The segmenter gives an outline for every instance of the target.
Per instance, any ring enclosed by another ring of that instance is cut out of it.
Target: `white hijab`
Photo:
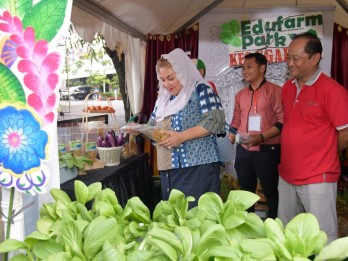
[[[159,81],[159,95],[155,105],[157,107],[156,116],[156,121],[162,121],[166,117],[174,114],[178,112],[184,108],[190,99],[193,91],[195,91],[196,84],[202,83],[206,84],[203,78],[197,69],[192,61],[185,52],[181,49],[178,48],[167,54],[163,54],[161,57],[168,60],[172,67],[182,87],[180,92],[174,100],[170,100],[171,95],[167,89],[162,85],[162,82],[159,76],[159,72],[157,70],[157,77]]]

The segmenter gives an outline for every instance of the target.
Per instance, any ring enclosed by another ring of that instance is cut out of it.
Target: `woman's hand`
[[[169,149],[176,147],[183,143],[185,140],[184,141],[184,136],[182,132],[171,131],[167,131],[167,132],[170,136],[166,139],[159,143],[158,144],[162,146],[166,147]]]

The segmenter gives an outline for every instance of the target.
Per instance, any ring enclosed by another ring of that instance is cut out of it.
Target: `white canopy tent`
[[[87,41],[92,41],[96,32],[101,33],[104,37],[109,48],[113,49],[117,41],[120,42],[126,57],[126,80],[132,113],[136,113],[141,110],[143,101],[145,61],[146,49],[145,42],[147,34],[169,34],[179,32],[196,22],[207,13],[213,9],[218,10],[237,9],[264,8],[274,8],[285,7],[294,8],[312,6],[335,6],[335,14],[334,21],[338,24],[344,27],[348,28],[348,0],[285,0],[281,1],[273,0],[264,1],[254,0],[143,0],[74,0],[71,17],[73,23],[78,34]]]

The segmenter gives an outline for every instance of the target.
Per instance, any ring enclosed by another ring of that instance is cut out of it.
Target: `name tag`
[[[257,113],[251,113],[250,115],[249,113],[248,130],[249,131],[261,131],[261,114]]]

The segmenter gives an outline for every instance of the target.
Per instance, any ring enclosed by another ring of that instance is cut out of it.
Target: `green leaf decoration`
[[[6,102],[11,103],[19,102],[20,103],[24,104],[26,103],[26,99],[25,94],[23,88],[21,84],[17,78],[10,69],[1,63],[0,64],[0,81],[1,85],[0,92],[0,103]]]
[[[241,31],[239,22],[236,20],[231,20],[231,21],[227,23],[223,23],[221,26],[221,30],[220,39],[223,43],[228,44],[229,44],[235,47],[239,47],[242,45],[242,41],[239,35]]]
[[[44,39],[49,42],[56,36],[64,21],[67,4],[67,0],[42,0],[34,6],[31,10],[27,11],[23,19],[23,27],[26,28],[29,26],[33,27],[35,31],[36,40]]]
[[[26,12],[30,10],[33,4],[33,0],[3,0],[1,1],[0,2],[0,9],[4,10],[8,10],[11,14],[13,16],[18,16],[19,18],[23,18],[25,13]]]

